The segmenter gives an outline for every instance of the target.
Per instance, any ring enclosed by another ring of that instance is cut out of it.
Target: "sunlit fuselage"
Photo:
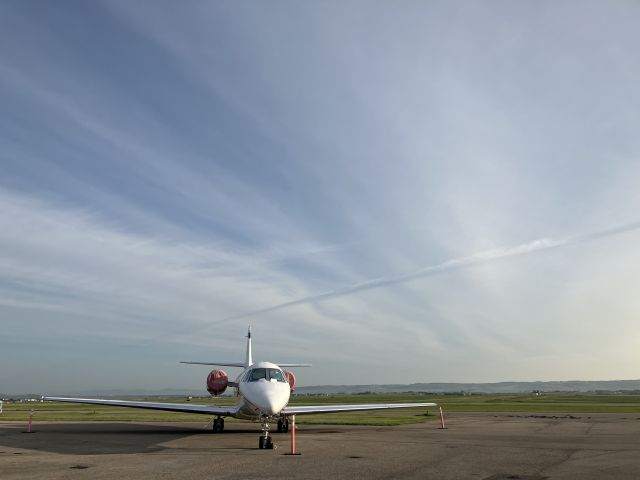
[[[257,362],[237,377],[238,393],[241,398],[239,411],[237,416],[244,419],[255,420],[264,417],[278,416],[283,408],[288,404],[290,396],[290,385],[284,378],[283,372],[277,365],[267,362]],[[263,378],[252,378],[253,372],[261,374],[263,370],[268,374]],[[269,376],[269,372],[276,374]]]

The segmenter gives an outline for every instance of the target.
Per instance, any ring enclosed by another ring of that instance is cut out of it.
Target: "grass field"
[[[640,413],[640,395],[610,394],[549,394],[538,396],[530,395],[439,395],[404,394],[370,394],[366,395],[293,396],[290,405],[301,405],[350,403],[437,402],[445,412],[519,412],[542,413]],[[184,422],[193,421],[205,423],[210,419],[207,415],[177,413],[139,409],[46,402],[11,403],[4,402],[4,410],[0,417],[0,421],[26,421],[30,411],[34,411],[34,421],[99,421]],[[437,407],[413,411],[401,410],[308,415],[296,417],[297,423],[316,424],[391,425],[417,423],[437,418]],[[233,397],[194,398],[191,403],[206,404],[233,404],[237,400]],[[186,398],[158,398],[136,398],[136,399],[178,403],[186,402]]]

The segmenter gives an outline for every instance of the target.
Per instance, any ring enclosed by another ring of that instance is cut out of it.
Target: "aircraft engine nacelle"
[[[207,380],[207,389],[209,393],[213,395],[217,395],[221,394],[226,390],[228,383],[228,375],[222,370],[214,370],[209,373]]]
[[[285,378],[286,378],[290,386],[290,390],[293,392],[295,390],[296,380],[295,375],[290,371],[284,371]]]

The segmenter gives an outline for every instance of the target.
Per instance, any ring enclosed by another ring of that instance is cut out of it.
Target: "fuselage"
[[[237,389],[240,400],[237,417],[249,420],[258,420],[262,418],[278,416],[283,408],[288,404],[291,389],[282,370],[278,365],[268,362],[257,362],[244,370],[236,379]]]

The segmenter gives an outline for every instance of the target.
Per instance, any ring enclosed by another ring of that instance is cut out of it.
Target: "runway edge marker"
[[[32,424],[33,410],[31,410],[29,414],[27,429],[24,433],[33,433],[32,430]]]
[[[301,455],[301,453],[297,452],[296,453],[295,444],[295,429],[296,431],[295,422],[295,415],[291,415],[291,438],[290,451],[289,453],[285,453],[285,455]]]
[[[441,406],[439,406],[440,421],[441,425],[441,426],[438,428],[443,430],[448,428],[445,425],[445,423],[443,411]]]

